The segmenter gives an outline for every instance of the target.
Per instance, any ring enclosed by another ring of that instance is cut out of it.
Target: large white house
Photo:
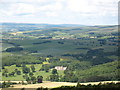
[[[60,66],[56,66],[55,69],[58,70],[66,70],[68,68],[66,67]]]

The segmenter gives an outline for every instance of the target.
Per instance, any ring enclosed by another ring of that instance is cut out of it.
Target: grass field
[[[36,78],[37,76],[42,75],[43,76],[43,80],[47,80],[45,79],[52,74],[51,70],[48,71],[50,72],[40,71],[39,71],[42,65],[43,64],[33,64],[35,66],[35,68],[36,72],[33,73]],[[13,80],[11,81],[16,81],[25,80],[22,76],[25,74],[21,73],[21,75],[16,75],[15,73],[15,76],[5,77],[3,75],[2,80],[4,81]],[[14,65],[10,65],[12,66],[5,66],[5,69],[7,69],[9,73],[14,71],[16,69],[20,70],[22,73],[22,67],[17,67]],[[65,74],[63,72],[65,71],[59,71],[58,69],[58,74],[63,76]],[[25,65],[30,68],[30,67],[32,64],[31,65]]]
[[[63,82],[54,82],[44,81],[43,83],[37,84],[33,84],[23,85],[19,84],[17,85],[13,85],[13,87],[1,89],[4,90],[20,90],[21,88],[25,88],[25,90],[36,90],[36,88],[41,88],[39,87],[47,88],[45,87],[50,88],[54,88],[62,86],[76,86],[77,84],[77,83]],[[99,83],[104,84],[105,83],[109,83],[114,82],[112,83],[117,83],[120,81],[103,81],[101,82],[94,82],[82,83],[79,84],[83,85],[90,85],[88,84],[94,85],[98,85]]]
[[[81,40],[77,39],[73,40],[72,39],[66,40],[49,40],[33,39],[34,40],[30,39],[29,40],[27,39],[17,41],[19,40],[12,40],[8,41],[19,45],[24,48],[23,52],[27,52],[31,53],[33,51],[37,51],[37,53],[39,53],[41,55],[48,55],[59,56],[63,54],[70,53],[81,53],[85,54],[88,50],[89,49],[99,48],[103,48],[105,52],[109,52],[117,50],[117,46],[115,45],[107,45],[113,42],[107,41],[106,44],[101,46],[100,43],[96,37],[96,39],[92,39],[86,38],[88,39],[79,39]],[[11,47],[11,44],[10,46],[8,45],[9,46],[3,47],[3,49]],[[89,48],[87,49],[76,49],[78,48]],[[62,42],[63,44],[60,43]]]

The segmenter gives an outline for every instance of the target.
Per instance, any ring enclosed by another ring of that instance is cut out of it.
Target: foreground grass
[[[108,89],[113,88],[120,88],[120,82],[118,81],[110,81],[96,82],[81,83],[77,83],[63,82],[52,82],[46,81],[42,83],[32,84],[25,84],[27,85],[17,84],[13,85],[11,84],[12,87],[7,88],[3,88],[3,90],[80,90],[84,88],[91,88],[89,89],[98,88],[110,88]],[[45,89],[46,88],[48,89]]]

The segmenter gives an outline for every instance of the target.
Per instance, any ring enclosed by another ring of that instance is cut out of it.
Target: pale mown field
[[[45,88],[53,88],[63,86],[76,86],[77,84],[77,83],[63,82],[57,82],[44,81],[44,82],[39,84],[35,84],[21,85],[22,84],[12,85],[14,86],[9,88],[3,89],[1,90],[20,90],[20,88],[25,88],[25,90],[28,90],[26,89],[31,90],[36,90],[34,89],[42,87]],[[86,83],[79,83],[85,85],[91,84],[94,85],[95,83],[95,85],[100,83],[100,82],[90,82]],[[116,83],[120,81],[104,81],[102,82],[101,83],[108,83],[112,82]],[[12,82],[17,82],[17,83],[20,81],[14,81]]]

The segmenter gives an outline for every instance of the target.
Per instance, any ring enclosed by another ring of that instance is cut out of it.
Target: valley
[[[106,26],[93,26],[71,25],[52,25],[46,24],[28,24],[4,23],[2,27],[2,43],[2,57],[2,71],[0,71],[1,74],[2,72],[2,81],[27,81],[27,83],[34,84],[38,83],[39,79],[44,80],[42,81],[61,82],[70,82],[74,83],[78,82],[83,83],[88,82],[109,81],[119,81],[120,77],[118,73],[120,71],[119,60],[119,33],[116,25]],[[66,69],[56,70],[55,67],[66,67]]]

